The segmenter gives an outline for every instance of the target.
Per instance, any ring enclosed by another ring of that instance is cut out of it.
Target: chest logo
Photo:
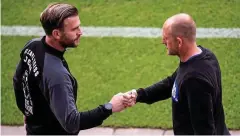
[[[172,100],[176,102],[178,102],[178,91],[179,93],[178,89],[176,81],[175,80],[172,90]]]

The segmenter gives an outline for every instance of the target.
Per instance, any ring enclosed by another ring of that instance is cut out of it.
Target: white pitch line
[[[83,36],[88,37],[139,37],[152,38],[161,37],[162,35],[162,29],[160,28],[137,27],[97,27],[89,26],[87,27],[82,27],[83,32]],[[240,38],[240,28],[197,28],[197,38]],[[43,36],[44,34],[42,27],[36,26],[1,26],[1,35],[6,36]]]

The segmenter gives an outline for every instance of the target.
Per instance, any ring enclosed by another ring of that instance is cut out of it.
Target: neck
[[[50,36],[46,36],[45,42],[50,46],[54,48],[59,51],[63,51],[66,49],[60,45],[60,43],[55,40],[51,37]]]
[[[200,54],[202,52],[200,48],[198,48],[196,43],[192,43],[194,44],[191,44],[185,47],[187,48],[186,51],[179,55],[180,59],[181,62],[185,62],[191,57],[197,54]]]

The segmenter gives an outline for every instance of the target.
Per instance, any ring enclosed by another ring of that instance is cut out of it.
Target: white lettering
[[[32,52],[31,50],[28,55],[31,57],[33,53]]]
[[[27,73],[30,71],[26,70],[25,71],[22,78],[22,83],[24,95],[25,101],[25,113],[27,116],[31,114],[33,114],[33,105],[32,100],[29,89],[28,80],[29,76],[28,78],[29,74]]]
[[[32,50],[28,50],[27,52],[28,56],[29,54],[31,51]]]
[[[27,62],[28,58],[27,55],[24,60],[24,62]]]
[[[31,73],[32,68],[33,70],[33,72],[35,77],[39,75],[39,70],[38,72],[39,68],[38,69],[37,65],[34,52],[29,49],[27,49],[24,51],[24,55],[25,54],[29,55],[30,59],[29,60],[28,56],[25,57],[24,62],[27,63],[27,64],[29,68],[29,73]]]
[[[34,58],[33,63],[33,67],[36,67],[36,60]]]
[[[37,71],[37,67],[35,67],[33,71],[35,73]]]
[[[39,72],[38,71],[35,73],[35,77],[38,76]]]
[[[31,60],[29,58],[27,62],[27,63],[29,67],[29,74],[31,72],[32,68],[31,64]]]
[[[35,58],[35,54],[33,53],[32,52],[31,58]]]
[[[26,49],[24,53],[25,55],[27,53],[28,49]]]
[[[28,106],[27,104],[26,109],[26,110],[32,114],[33,114],[32,107],[33,106]]]

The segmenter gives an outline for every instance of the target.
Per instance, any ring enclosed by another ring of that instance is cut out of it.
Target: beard
[[[63,40],[61,41],[60,42],[61,46],[65,48],[65,49],[68,48],[75,48],[76,47],[74,43],[75,42],[68,42]]]
[[[177,55],[178,57],[179,53],[179,49],[176,47],[172,47],[174,48],[168,48],[168,55],[173,55],[171,56]]]
[[[178,55],[178,52],[177,51],[169,50],[168,51],[168,55],[174,55],[172,56],[177,55]]]
[[[64,35],[60,38],[63,39],[58,43],[62,44],[60,45],[66,49],[67,48],[73,48],[77,47],[77,44],[75,42],[79,37],[75,39],[73,39],[69,38]]]

